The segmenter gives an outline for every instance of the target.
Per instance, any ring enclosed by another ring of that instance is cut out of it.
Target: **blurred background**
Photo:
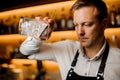
[[[0,80],[61,80],[58,64],[56,62],[48,61],[31,60],[27,59],[27,56],[22,55],[19,50],[20,45],[26,38],[26,36],[20,35],[19,36],[18,27],[19,21],[21,17],[35,18],[36,16],[40,16],[44,17],[47,16],[52,17],[54,13],[55,12],[56,12],[54,28],[54,30],[50,38],[45,42],[54,42],[63,40],[67,39],[78,40],[76,34],[74,30],[74,26],[72,22],[71,5],[76,1],[74,0],[0,0]],[[120,48],[120,4],[120,0],[104,0],[107,5],[107,6],[109,14],[108,20],[109,18],[109,23],[108,27],[105,31],[105,36],[106,38],[110,44],[119,48]]]

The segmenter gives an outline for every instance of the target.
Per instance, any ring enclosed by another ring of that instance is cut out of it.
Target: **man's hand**
[[[48,24],[49,24],[48,28],[46,29],[38,39],[39,40],[47,40],[50,36],[53,30],[54,20],[48,17],[43,17],[45,18],[40,17],[36,17],[37,20],[42,20]]]

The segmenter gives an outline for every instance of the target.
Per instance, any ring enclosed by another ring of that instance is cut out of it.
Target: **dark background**
[[[0,0],[0,12],[4,11],[9,10],[20,8],[32,6],[44,4],[53,3],[63,1],[69,1],[67,0]]]

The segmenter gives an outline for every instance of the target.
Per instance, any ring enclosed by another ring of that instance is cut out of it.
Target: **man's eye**
[[[86,24],[83,26],[90,26],[90,24]]]
[[[93,25],[93,23],[87,23],[83,25],[89,27]]]

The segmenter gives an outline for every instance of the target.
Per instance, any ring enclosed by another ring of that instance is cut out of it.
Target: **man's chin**
[[[81,43],[82,47],[86,47],[86,48],[90,46],[86,43]]]

